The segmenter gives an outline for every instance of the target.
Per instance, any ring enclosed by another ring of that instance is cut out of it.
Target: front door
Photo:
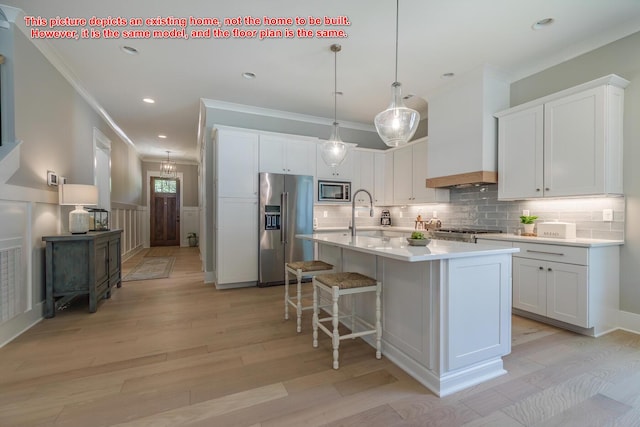
[[[166,178],[152,177],[150,185],[150,246],[179,246],[180,242],[179,211],[180,204],[179,183],[179,179],[170,179]]]

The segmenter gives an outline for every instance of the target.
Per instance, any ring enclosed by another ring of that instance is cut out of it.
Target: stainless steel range
[[[467,228],[437,228],[429,231],[429,235],[434,239],[466,242],[469,243],[475,243],[479,235],[490,233],[501,233],[501,230],[487,230]]]

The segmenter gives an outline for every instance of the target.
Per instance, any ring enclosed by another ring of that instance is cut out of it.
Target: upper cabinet
[[[426,187],[428,147],[426,139],[421,139],[393,151],[393,204],[397,205],[442,202],[449,202],[449,190],[443,189],[435,189]]]
[[[353,179],[354,157],[354,150],[350,149],[343,162],[338,166],[334,168],[331,167],[326,164],[323,159],[320,151],[322,142],[317,144],[317,163],[316,161],[317,169],[317,179],[326,179],[340,181],[350,181]]]
[[[375,181],[376,177],[374,173],[375,167],[375,153],[367,150],[354,149],[352,151],[354,163],[354,175],[352,179],[352,194],[359,189],[364,189],[370,192],[373,198],[374,204],[380,204],[377,200]],[[359,193],[356,197],[356,203],[369,203],[369,197],[364,193]],[[384,171],[378,171],[380,175],[384,175]]]
[[[221,127],[217,129],[215,163],[217,167],[217,197],[248,198],[257,198],[258,190],[259,134],[257,132]]]
[[[316,163],[316,139],[286,135],[260,133],[260,157],[259,168],[260,172],[265,172],[298,175],[315,175]]]
[[[535,101],[530,102],[496,114],[499,119],[499,176],[498,199],[520,199],[615,194],[623,194],[622,163],[623,140],[622,136],[624,89],[629,82],[613,74]]]
[[[497,121],[493,114],[508,107],[510,88],[509,82],[500,73],[488,66],[483,66],[455,79],[450,85],[428,96],[429,111],[428,124],[428,132],[427,187],[444,187],[467,184],[484,183],[497,183]]]

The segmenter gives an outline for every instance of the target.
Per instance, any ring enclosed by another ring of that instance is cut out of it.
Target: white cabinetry
[[[413,204],[439,202],[449,202],[449,190],[445,189],[435,189],[426,187],[427,168],[427,139],[421,139],[406,146],[393,151],[393,204]]]
[[[250,197],[257,198],[258,188],[259,135],[255,132],[224,128],[219,128],[217,136],[216,165],[218,185],[218,197],[230,197],[243,198]]]
[[[615,328],[619,303],[619,246],[592,247],[588,248],[546,244],[513,242],[513,247],[519,247],[521,251],[513,255],[513,303],[514,313],[528,316],[533,313],[535,320],[564,322],[560,325],[590,335],[599,335]],[[567,326],[571,324],[580,328],[576,329]]]
[[[218,211],[219,226],[216,230],[218,234],[217,262],[218,270],[218,279],[215,285],[221,285],[235,283],[245,283],[250,282],[254,284],[258,279],[258,204],[257,199],[220,198],[218,202]]]
[[[352,170],[354,167],[353,156],[353,150],[351,149],[342,163],[338,166],[334,168],[331,167],[326,164],[323,159],[320,151],[321,143],[317,144],[317,163],[316,161],[317,168],[317,179],[325,179],[341,181],[351,181],[353,177]]]
[[[260,159],[259,168],[260,172],[265,172],[298,175],[315,175],[316,163],[316,142],[302,137],[283,135],[260,133]]]
[[[622,130],[624,87],[629,83],[614,74],[511,109],[497,114],[499,121],[499,199],[507,199],[574,196],[608,194],[623,194],[622,169]]]
[[[215,179],[217,183],[215,198],[215,214],[213,218],[215,225],[214,248],[215,269],[217,276],[215,280],[216,287],[223,288],[255,285],[258,279],[258,236],[257,232],[258,210],[258,184],[259,138],[258,132],[223,127],[219,127],[214,143]]]
[[[383,152],[374,153],[373,169],[374,191],[374,203],[377,205],[384,205],[392,203],[387,201],[387,191],[386,193],[387,182],[392,180],[387,179],[392,176],[391,170],[386,168],[387,155]]]
[[[357,164],[354,168],[355,175],[352,180],[352,193],[359,189],[364,189],[370,192],[374,199],[374,205],[376,201],[375,175],[374,173],[375,165],[375,152],[364,150],[353,150],[354,158]],[[360,204],[365,203],[369,204],[369,197],[364,193],[359,193],[356,197],[356,203]]]

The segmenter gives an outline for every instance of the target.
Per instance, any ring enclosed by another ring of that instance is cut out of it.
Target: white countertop
[[[625,241],[619,240],[589,239],[582,238],[572,239],[546,238],[533,236],[526,236],[504,233],[497,233],[493,234],[483,234],[478,236],[479,239],[495,240],[508,241],[520,243],[538,243],[558,245],[582,247],[591,247],[610,246],[623,245]]]
[[[352,237],[349,232],[322,232],[309,235],[296,235],[296,238],[311,240],[315,242],[332,245],[361,252],[369,253],[375,255],[410,262],[431,261],[436,260],[500,254],[520,252],[518,248],[503,248],[495,246],[440,240],[432,240],[426,247],[418,246],[410,246],[405,237],[380,237],[360,236]]]

